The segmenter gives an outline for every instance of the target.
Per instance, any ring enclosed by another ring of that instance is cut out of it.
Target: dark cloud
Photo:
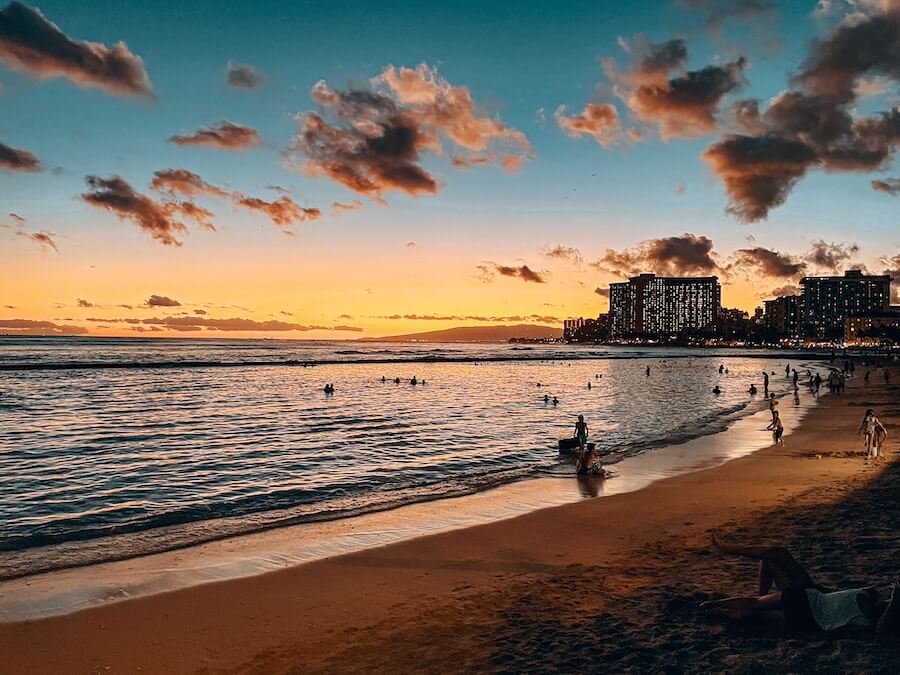
[[[180,302],[170,297],[153,294],[148,299],[145,304],[149,307],[178,307],[182,306]]]
[[[583,135],[590,135],[601,147],[607,147],[621,137],[621,125],[617,110],[612,104],[604,103],[588,103],[580,114],[566,115],[566,107],[562,104],[556,109],[554,116],[560,129],[573,139]]]
[[[710,274],[721,270],[713,256],[713,241],[707,237],[686,233],[683,235],[647,240],[632,248],[619,251],[608,249],[600,259],[589,264],[596,269],[624,278],[650,272],[665,276],[680,276],[688,274]]]
[[[880,261],[885,268],[883,273],[892,276],[891,291],[891,302],[895,305],[900,305],[900,253],[890,257],[883,257]]]
[[[338,326],[304,325],[276,320],[258,321],[246,318],[229,318],[219,319],[189,316],[174,316],[170,317],[142,319],[140,324],[161,326],[173,330],[192,331],[207,330],[233,332],[231,331],[276,332],[325,330],[349,332],[356,332],[362,329],[349,326]]]
[[[594,289],[594,293],[601,297],[605,298],[609,298],[610,291],[608,287],[597,287]]]
[[[753,271],[772,277],[796,277],[803,274],[806,268],[806,264],[790,255],[762,247],[755,247],[736,251],[730,269],[746,272]]]
[[[80,308],[93,308],[97,306],[95,304],[87,300],[78,297],[76,305]]]
[[[743,81],[743,72],[747,64],[743,57],[723,66],[708,66],[699,70],[691,71],[657,82],[642,83],[631,91],[626,100],[631,111],[641,120],[658,124],[663,139],[693,137],[712,132],[717,128],[716,114],[722,98],[739,87]]]
[[[251,149],[260,143],[261,137],[256,130],[246,126],[227,121],[223,121],[214,126],[203,128],[192,134],[171,136],[168,141],[180,146],[201,146],[212,147],[237,152]]]
[[[201,309],[195,309],[194,311],[193,309],[194,314],[201,315],[205,315],[209,313],[205,310]]]
[[[0,319],[0,333],[19,335],[83,335],[88,333],[88,330],[84,327],[72,325],[62,325],[47,321],[41,321],[22,319]]]
[[[253,66],[245,64],[239,64],[232,61],[229,61],[226,67],[226,81],[229,86],[240,89],[251,90],[258,88],[264,84],[265,80]]]
[[[516,170],[524,158],[533,154],[525,135],[478,111],[467,88],[452,86],[425,64],[415,69],[389,67],[373,80],[373,88],[336,91],[320,80],[310,94],[325,112],[308,112],[298,116],[300,128],[290,148],[291,153],[300,157],[302,166],[310,175],[327,177],[358,193],[379,199],[385,191],[400,191],[411,195],[434,194],[439,190],[438,180],[420,164],[422,153],[440,154],[445,138],[458,150],[453,153],[453,164],[461,168],[482,164],[498,164],[508,170]],[[326,121],[326,112],[334,122]]]
[[[493,280],[496,275],[519,278],[526,282],[541,283],[547,283],[542,273],[533,270],[525,264],[518,266],[508,266],[489,261],[489,262],[476,266],[479,271],[479,276],[483,282],[488,283]]]
[[[391,320],[432,321],[470,321],[500,323],[519,323],[529,321],[538,323],[557,324],[562,322],[561,317],[534,314],[528,315],[512,315],[502,316],[480,315],[455,315],[433,314],[391,314],[393,315],[371,317],[371,318]]]
[[[0,142],[0,168],[7,170],[21,172],[34,172],[40,170],[40,164],[35,155],[26,150],[13,148]]]
[[[580,250],[574,247],[561,245],[551,247],[545,247],[541,252],[544,257],[556,260],[566,260],[576,265],[582,264],[583,258]]]
[[[748,20],[753,21],[770,20],[777,16],[779,12],[778,5],[772,0],[682,0],[682,4],[691,9],[703,12],[706,16],[705,26],[714,33],[720,31],[728,20]]]
[[[770,291],[769,295],[775,298],[779,297],[799,295],[801,291],[800,287],[795,285],[786,285],[775,288]]]
[[[897,196],[900,192],[900,178],[889,178],[882,180],[872,180],[871,184],[873,189],[877,191],[883,192],[892,196]]]
[[[846,244],[827,243],[823,240],[814,240],[811,249],[804,257],[807,262],[825,272],[838,272],[843,270],[846,263],[850,262],[859,252],[859,245],[854,243]]]
[[[175,234],[186,232],[187,228],[168,213],[165,207],[146,196],[136,192],[125,180],[118,176],[105,179],[95,176],[86,176],[86,181],[91,191],[81,195],[82,200],[91,205],[112,212],[121,220],[131,220],[152,237],[165,245],[181,246],[181,242],[175,238]]]
[[[132,53],[123,41],[110,48],[100,43],[72,40],[37,10],[15,1],[0,11],[0,60],[11,67],[41,79],[64,76],[79,86],[99,88],[110,94],[125,96],[152,96],[152,88],[141,59]]]
[[[793,89],[778,95],[762,113],[757,103],[743,102],[735,108],[735,121],[744,133],[730,135],[707,149],[703,156],[724,183],[730,202],[727,210],[745,222],[765,219],[771,209],[783,204],[795,183],[813,168],[821,168],[829,172],[870,171],[886,167],[900,145],[900,106],[864,117],[856,113],[857,86],[865,76],[879,76],[900,82],[900,6],[892,3],[867,14],[858,12],[851,20],[843,21],[824,39],[814,43],[800,72],[792,81]]]

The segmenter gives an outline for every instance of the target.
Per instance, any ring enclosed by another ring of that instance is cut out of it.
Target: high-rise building
[[[780,337],[797,337],[800,332],[801,296],[797,295],[779,297],[773,300],[764,301],[765,309],[764,317],[766,326],[774,331]]]
[[[850,317],[883,314],[888,310],[890,299],[890,289],[891,277],[887,275],[865,275],[859,270],[849,270],[843,276],[805,277],[800,282],[803,289],[802,298],[801,329],[805,335],[821,338],[838,338],[843,336],[846,319]]]
[[[626,282],[610,284],[609,315],[610,336],[667,336],[713,328],[719,313],[721,302],[721,288],[716,277],[658,277],[654,274],[643,274],[631,278]]]
[[[574,337],[576,332],[585,325],[585,318],[576,318],[572,319],[564,319],[564,327],[563,336],[566,341],[572,340]]]

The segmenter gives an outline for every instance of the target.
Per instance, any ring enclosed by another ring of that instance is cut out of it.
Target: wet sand
[[[706,545],[711,528],[739,541],[773,540],[789,546],[820,582],[834,587],[889,583],[900,571],[897,492],[900,386],[873,385],[864,390],[858,377],[843,396],[825,398],[786,438],[786,447],[769,448],[717,467],[659,481],[639,491],[540,510],[510,519],[320,560],[261,575],[202,585],[37,620],[0,624],[0,649],[5,673],[341,672],[456,672],[475,669],[498,671],[705,672],[900,671],[898,643],[865,638],[826,639],[820,635],[795,635],[759,626],[722,626],[705,618],[696,606],[709,597],[753,591],[756,567],[751,562],[719,559]],[[865,407],[875,407],[889,432],[884,461],[873,466],[863,461],[861,440],[855,435]]]

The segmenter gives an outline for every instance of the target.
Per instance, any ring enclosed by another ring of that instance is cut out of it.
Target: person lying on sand
[[[829,591],[813,581],[808,572],[797,562],[786,548],[779,546],[743,546],[724,543],[714,532],[711,536],[712,545],[722,555],[731,555],[759,560],[758,595],[735,597],[701,603],[700,607],[712,615],[731,620],[756,619],[780,623],[794,630],[828,632],[846,628],[896,635],[900,634],[900,589],[896,583],[892,586],[890,600],[881,600],[876,588],[866,587]]]

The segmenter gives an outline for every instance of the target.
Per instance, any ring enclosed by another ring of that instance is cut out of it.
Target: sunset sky
[[[0,332],[229,337],[354,338],[503,322],[560,324],[564,318],[605,312],[607,283],[641,272],[719,275],[725,305],[749,310],[777,292],[790,292],[801,276],[862,266],[875,273],[900,267],[900,0],[773,2],[765,0],[668,0],[657,2],[513,2],[410,3],[42,1],[37,5],[0,2]]]

